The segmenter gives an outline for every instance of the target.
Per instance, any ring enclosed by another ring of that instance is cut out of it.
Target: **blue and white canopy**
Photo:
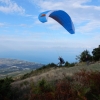
[[[75,32],[74,24],[73,23],[69,15],[65,12],[61,10],[51,10],[47,11],[40,13],[39,17],[38,17],[41,22],[43,23],[48,21],[48,17],[51,17],[52,18],[62,25],[69,33],[74,34]]]

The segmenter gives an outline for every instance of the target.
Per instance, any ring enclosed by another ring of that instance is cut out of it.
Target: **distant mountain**
[[[20,74],[21,74],[25,72],[27,72],[33,70],[34,70],[43,66],[43,64],[41,64],[33,62],[24,61],[22,60],[12,59],[0,58],[0,78],[7,75],[7,76],[11,76],[17,74],[15,75]]]

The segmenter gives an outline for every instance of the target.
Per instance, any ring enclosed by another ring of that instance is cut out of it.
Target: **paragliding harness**
[[[65,63],[64,59],[61,57],[57,58],[61,61],[57,64],[61,65]]]

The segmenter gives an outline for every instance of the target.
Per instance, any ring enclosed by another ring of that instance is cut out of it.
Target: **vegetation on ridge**
[[[59,80],[54,80],[49,82],[44,79],[40,80],[39,82],[35,83],[31,81],[30,82],[24,81],[22,85],[21,83],[19,87],[12,87],[10,83],[11,83],[11,79],[9,78],[4,79],[4,82],[0,81],[0,98],[3,100],[67,100],[99,100],[100,98],[100,80],[100,72],[96,71],[95,72],[91,71],[82,70],[79,72],[74,74],[74,76],[69,77],[65,77]],[[3,91],[2,89],[3,87]]]
[[[88,50],[83,51],[77,58],[78,58],[79,62],[85,62],[85,65],[78,65],[81,63],[75,64],[77,63],[70,63],[66,61],[65,65],[61,66],[57,66],[53,63],[46,65],[36,70],[26,74],[22,77],[20,78],[24,79],[28,77],[35,76],[37,76],[46,72],[52,71],[53,68],[53,72],[59,71],[63,71],[62,70],[64,71],[59,73],[62,73],[63,77],[60,77],[60,78],[49,81],[42,77],[39,81],[35,82],[35,80],[25,80],[21,82],[20,81],[17,85],[12,81],[14,81],[11,77],[7,77],[3,79],[0,80],[0,99],[3,100],[100,100],[100,64],[99,60],[100,58],[99,51],[100,51],[99,47],[95,49],[93,49],[93,56],[90,55],[88,51]],[[66,75],[67,71],[66,70],[70,71],[69,70],[69,69],[71,70],[70,72],[71,74],[73,70],[74,71],[73,75],[70,76]],[[92,62],[96,62],[92,65],[88,64],[88,67],[86,61]],[[58,78],[60,74],[55,73]],[[46,77],[49,78],[51,77],[53,79],[53,77],[51,76]],[[76,73],[75,71],[78,69],[78,70]],[[83,68],[84,69],[79,69],[79,68]],[[87,58],[88,56],[88,60]],[[92,67],[92,71],[91,69]],[[99,71],[98,69],[99,67]],[[99,63],[96,63],[97,62]]]

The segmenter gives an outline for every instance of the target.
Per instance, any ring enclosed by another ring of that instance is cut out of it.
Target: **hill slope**
[[[96,64],[87,65],[89,66],[85,65],[79,66],[69,67],[71,68],[63,67],[51,68],[50,70],[41,74],[31,77],[28,78],[23,80],[18,81],[13,83],[13,85],[15,85],[19,86],[17,85],[26,81],[31,82],[29,81],[33,82],[31,81],[36,82],[42,79],[44,79],[48,80],[48,81],[61,79],[68,76],[72,76],[74,73],[78,72],[82,69],[84,69],[88,71],[92,71],[90,70],[95,71],[100,71],[100,64],[98,63],[94,63]]]

